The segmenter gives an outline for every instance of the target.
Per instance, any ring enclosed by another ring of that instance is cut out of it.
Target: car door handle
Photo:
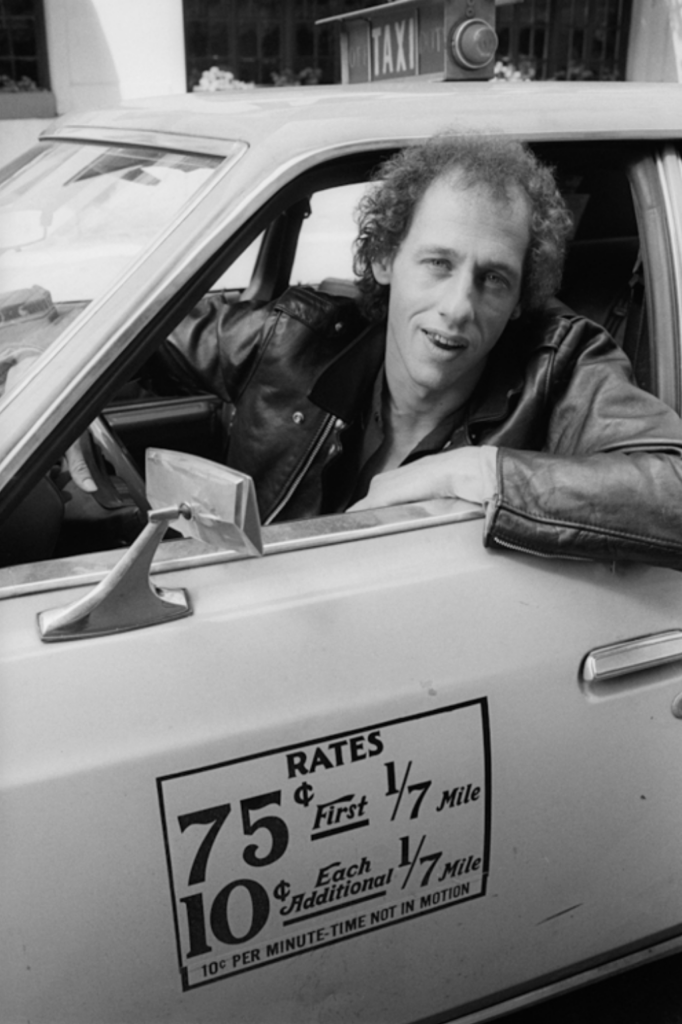
[[[642,637],[594,649],[585,657],[582,668],[582,681],[587,682],[604,681],[620,676],[659,666],[678,660],[682,660],[682,630],[672,630],[665,632]]]

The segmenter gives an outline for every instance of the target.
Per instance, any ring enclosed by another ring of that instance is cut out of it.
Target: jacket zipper
[[[524,554],[531,555],[535,557],[548,558],[557,557],[554,556],[535,551],[529,548],[514,544],[501,540],[498,538],[494,538],[494,545],[498,546]]]
[[[554,554],[549,554],[511,543],[495,537],[493,538],[494,546],[498,546],[524,554],[539,558],[550,559],[555,559],[560,558],[564,560],[583,561],[589,561],[588,558],[574,555]]]
[[[323,423],[311,444],[296,474],[287,487],[283,495],[273,510],[262,525],[269,525],[287,504],[316,457],[328,438],[335,426],[343,426],[343,421],[329,414],[327,420]]]

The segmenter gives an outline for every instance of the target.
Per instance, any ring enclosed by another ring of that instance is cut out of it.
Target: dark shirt
[[[323,513],[342,512],[365,496],[381,462],[383,446],[386,440],[385,410],[387,397],[385,371],[382,365],[359,417],[342,434],[342,453],[328,468],[324,482]],[[466,408],[456,410],[455,414],[447,417],[417,443],[400,465],[406,464],[423,456],[466,444],[465,430],[462,425],[466,414]]]

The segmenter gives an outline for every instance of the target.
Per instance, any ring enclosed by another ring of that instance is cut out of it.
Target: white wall
[[[182,93],[186,90],[184,36],[182,0],[45,0],[46,30],[52,88],[56,98],[58,113],[115,105],[129,98]]]
[[[632,16],[626,74],[627,80],[682,82],[682,0],[633,0]]]
[[[182,0],[44,0],[50,78],[58,114],[117,105],[135,97],[178,94],[186,92],[184,33]],[[0,167],[36,143],[40,132],[52,122],[36,117],[19,118],[11,120],[0,119]]]
[[[0,168],[26,150],[32,147],[37,141],[40,133],[52,123],[52,119],[20,119],[0,120]]]

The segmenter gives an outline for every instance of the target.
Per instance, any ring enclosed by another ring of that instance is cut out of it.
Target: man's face
[[[511,317],[518,314],[524,260],[530,240],[528,200],[518,191],[509,201],[496,199],[486,187],[463,188],[455,176],[433,182],[416,207],[410,229],[391,260],[372,264],[376,280],[390,286],[386,359],[387,380],[394,399],[401,395],[422,402],[445,397],[456,384],[457,394],[466,398],[482,373],[487,357]]]

